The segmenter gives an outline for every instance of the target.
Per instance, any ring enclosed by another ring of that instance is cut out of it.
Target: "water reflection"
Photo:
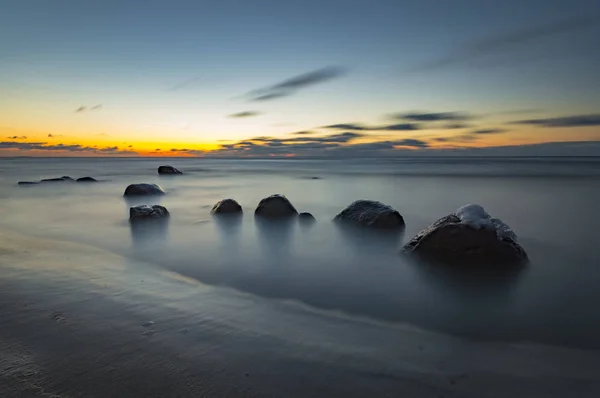
[[[334,222],[336,229],[346,243],[348,248],[358,255],[390,254],[398,252],[404,236],[404,228],[393,230],[387,230],[363,227],[358,225],[342,222]]]
[[[291,250],[291,244],[297,222],[297,218],[285,218],[277,220],[267,219],[259,217],[255,217],[255,225],[257,229],[259,244],[267,261],[278,263],[282,260],[287,260]]]
[[[139,220],[129,223],[133,246],[136,248],[142,248],[146,250],[164,246],[168,239],[169,218],[167,218],[144,220]]]

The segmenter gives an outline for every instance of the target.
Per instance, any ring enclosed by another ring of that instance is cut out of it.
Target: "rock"
[[[284,195],[274,194],[260,201],[255,211],[255,216],[258,216],[268,218],[283,218],[297,216],[298,212],[290,202]]]
[[[76,180],[76,182],[81,182],[85,183],[94,182],[98,182],[97,180],[91,177],[81,177]]]
[[[312,214],[307,212],[301,212],[298,216],[299,220],[304,223],[311,223],[316,221],[316,220]]]
[[[71,177],[67,176],[62,176],[64,177],[45,179],[43,179],[39,182],[74,182],[74,181]]]
[[[158,174],[163,175],[163,174],[170,175],[174,175],[183,174],[183,173],[174,167],[169,165],[163,165],[158,167]]]
[[[130,221],[136,221],[152,219],[159,219],[164,218],[169,216],[169,213],[165,207],[158,205],[149,206],[147,205],[138,205],[130,208]]]
[[[22,186],[35,185],[39,184],[39,182],[27,181],[20,181],[19,180],[18,185]]]
[[[528,257],[524,249],[516,242],[517,238],[513,231],[508,226],[498,219],[491,218],[480,205],[467,205],[459,209],[454,213],[440,219],[419,233],[403,247],[402,252],[409,255],[413,255],[428,260],[440,263],[469,266],[474,265],[521,265],[528,262]]]
[[[216,203],[212,208],[211,213],[216,214],[233,214],[242,213],[242,208],[237,201],[233,199],[227,198],[229,199],[224,199]]]
[[[405,224],[403,218],[398,211],[389,206],[377,201],[367,200],[357,200],[348,206],[334,218],[334,221],[339,221],[348,222],[364,226],[383,229],[399,229],[404,228]]]
[[[132,184],[127,187],[124,193],[124,196],[132,196],[153,195],[164,195],[165,193],[163,189],[156,184],[140,183],[138,184]]]

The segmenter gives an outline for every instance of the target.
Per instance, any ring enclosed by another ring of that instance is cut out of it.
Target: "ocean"
[[[188,158],[7,158],[0,160],[0,228],[28,235],[91,245],[208,285],[218,286],[272,300],[289,300],[314,308],[375,320],[403,324],[478,340],[539,343],[600,349],[600,272],[597,246],[600,215],[600,158],[429,158],[318,160],[273,159],[243,160]],[[511,226],[532,262],[519,273],[507,275],[466,275],[458,270],[434,268],[406,261],[399,253],[401,246],[427,225],[469,203],[481,204],[491,214]],[[396,208],[403,216],[407,226],[403,236],[384,236],[366,231],[344,230],[332,223],[332,217],[357,198],[377,200]],[[128,221],[129,203],[121,196],[128,183],[158,183],[168,194],[161,198],[140,199],[135,203],[162,204],[172,213],[167,226],[156,230],[132,230]],[[260,199],[275,193],[285,194],[299,211],[310,211],[317,220],[315,224],[273,228],[256,223],[252,214]],[[239,223],[220,223],[211,217],[210,208],[222,198],[234,198],[243,206],[244,216]],[[51,183],[18,187],[17,182],[64,176],[77,177],[91,176],[102,182],[97,184]],[[161,164],[170,164],[185,172],[180,176],[158,176],[156,169]]]

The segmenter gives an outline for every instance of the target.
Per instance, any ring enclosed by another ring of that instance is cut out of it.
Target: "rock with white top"
[[[510,227],[498,219],[492,218],[481,205],[470,204],[459,208],[456,212],[438,220],[420,232],[403,247],[401,252],[438,263],[443,263],[455,265],[521,265],[528,262],[528,257],[525,251],[517,242],[517,237]]]
[[[393,208],[380,202],[371,200],[357,200],[349,205],[334,218],[334,221],[342,222],[346,222],[367,227],[382,229],[401,229],[405,227],[405,223],[403,218],[399,212]]]

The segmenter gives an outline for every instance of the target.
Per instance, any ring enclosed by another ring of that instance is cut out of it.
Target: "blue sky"
[[[495,128],[514,119],[546,118],[600,113],[600,53],[597,49],[600,35],[600,1],[590,0],[558,1],[554,0],[494,1],[483,0],[309,1],[66,1],[20,0],[4,2],[0,19],[0,110],[4,115],[0,128],[23,132],[29,136],[50,133],[69,137],[69,143],[94,141],[99,135],[118,136],[139,146],[176,143],[199,148],[223,140],[240,140],[263,135],[279,137],[289,133],[336,123],[386,124],[392,112],[467,112],[484,116],[475,128]],[[596,125],[570,131],[523,128],[490,141],[480,141],[481,145],[519,144],[552,141],[600,139]],[[301,87],[286,96],[266,101],[250,101],[246,94],[328,66],[340,71],[335,77]],[[73,115],[80,106],[91,107],[102,103],[102,112]],[[230,118],[226,115],[255,110],[255,117]],[[399,139],[414,138],[405,133]]]

